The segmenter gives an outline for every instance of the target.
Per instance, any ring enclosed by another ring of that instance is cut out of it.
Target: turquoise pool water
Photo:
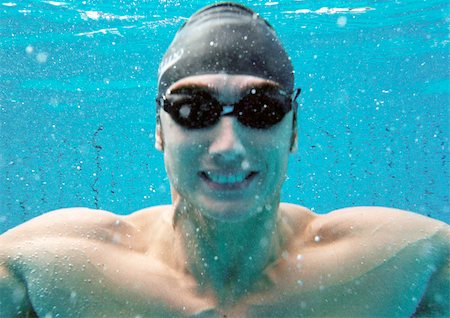
[[[195,11],[211,1],[114,1],[112,5],[99,1],[5,1],[0,4],[0,233],[44,212],[62,207],[85,206],[126,214],[148,206],[170,203],[170,194],[161,154],[154,149],[154,131],[156,76],[159,61],[180,25]],[[241,1],[269,20],[287,48],[296,69],[296,84],[301,87],[299,118],[299,151],[292,155],[282,200],[304,205],[321,214],[345,206],[366,205],[381,205],[409,210],[450,222],[448,182],[449,94],[449,7],[447,1]]]

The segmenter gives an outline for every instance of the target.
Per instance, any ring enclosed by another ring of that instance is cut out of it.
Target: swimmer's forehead
[[[236,90],[240,91],[251,88],[258,87],[265,87],[270,86],[276,88],[282,87],[277,82],[259,77],[250,75],[239,75],[217,74],[208,74],[206,75],[195,75],[186,77],[179,80],[174,83],[169,87],[168,91],[176,91],[187,87],[191,88],[207,88],[213,90]]]
[[[219,100],[224,103],[234,103],[253,89],[267,91],[271,92],[277,96],[286,96],[290,94],[283,90],[279,84],[274,81],[254,76],[244,75],[227,75],[225,76],[216,74],[214,75],[199,75],[186,77],[172,84],[167,91],[166,94],[195,94],[195,92],[199,90],[208,92],[213,95]]]

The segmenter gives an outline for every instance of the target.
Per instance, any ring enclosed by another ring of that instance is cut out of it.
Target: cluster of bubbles
[[[34,57],[38,63],[42,64],[47,62],[49,55],[47,52],[38,52]],[[25,49],[25,51],[28,55],[32,56],[34,52],[34,48],[32,45],[28,45]]]

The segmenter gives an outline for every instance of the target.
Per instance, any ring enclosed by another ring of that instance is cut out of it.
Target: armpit
[[[413,317],[450,317],[450,261],[447,255],[446,264],[432,276],[427,286],[427,289]]]
[[[32,307],[27,294],[27,290],[25,284],[16,277],[4,266],[0,266],[0,317],[36,317],[32,309]]]

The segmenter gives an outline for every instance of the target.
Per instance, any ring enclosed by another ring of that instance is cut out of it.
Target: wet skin
[[[0,305],[0,317],[15,317],[18,312],[36,312],[40,318],[50,313],[64,317],[187,317],[204,312],[207,318],[222,315],[234,317],[408,317],[418,310],[425,317],[448,317],[448,226],[423,216],[396,210],[373,207],[359,207],[318,216],[303,208],[291,205],[280,205],[280,223],[285,241],[279,248],[276,259],[267,265],[253,286],[229,304],[222,305],[211,285],[200,283],[187,267],[188,258],[180,238],[173,230],[170,206],[161,206],[140,211],[125,217],[106,212],[78,208],[53,212],[37,218],[10,231],[0,237]],[[237,270],[250,266],[252,261],[248,257],[235,264]],[[241,241],[232,241],[228,245],[234,249]]]
[[[161,111],[160,124],[157,128],[157,147],[162,150],[171,185],[173,204],[168,206],[153,207],[125,216],[79,208],[51,212],[23,224],[0,236],[0,318],[30,315],[61,317],[225,317],[380,317],[449,316],[449,225],[414,213],[380,207],[356,207],[319,215],[297,205],[279,204],[280,189],[285,177],[288,156],[296,133],[292,126],[293,112],[288,113],[280,123],[267,130],[256,130],[244,126],[234,117],[223,117],[212,127],[191,131],[180,126],[165,112]],[[183,87],[207,87],[223,103],[234,103],[251,87],[268,81],[250,76],[224,75],[200,75],[186,78],[175,83],[169,89],[174,92]]]

